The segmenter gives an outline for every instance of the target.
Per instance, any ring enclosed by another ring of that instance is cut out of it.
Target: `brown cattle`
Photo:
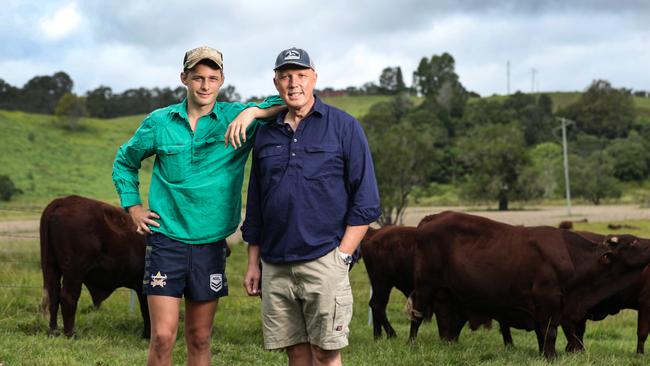
[[[601,320],[610,315],[618,314],[622,309],[633,309],[638,310],[637,327],[637,353],[644,354],[644,345],[650,330],[650,264],[642,272],[640,276],[631,280],[627,287],[622,290],[603,300],[588,310],[586,316],[582,319],[572,319],[574,327],[566,326],[567,321],[564,321],[563,328],[567,341],[566,351],[580,351],[584,350],[584,336],[587,319],[596,321]],[[629,235],[606,236],[594,233],[581,231],[576,233],[590,240],[598,242],[605,242],[610,241],[613,236],[619,241],[625,241],[632,243],[642,239]]]
[[[416,247],[415,227],[395,226],[387,226],[377,230],[369,229],[361,244],[361,253],[372,288],[372,295],[369,303],[372,313],[374,339],[381,338],[382,326],[389,338],[395,337],[396,333],[387,318],[386,309],[392,288],[396,288],[408,297],[413,290],[414,258]]]
[[[123,287],[135,290],[138,295],[144,326],[143,337],[148,338],[150,333],[149,315],[146,297],[142,295],[145,248],[144,237],[136,233],[134,225],[129,215],[119,208],[94,200],[77,196],[69,196],[53,200],[45,209],[41,217],[40,229],[41,249],[41,264],[44,282],[43,311],[49,310],[49,324],[50,332],[55,333],[57,328],[57,314],[60,303],[65,335],[70,336],[74,335],[74,328],[76,308],[83,283],[88,288],[94,305],[98,307],[116,288]]]
[[[361,253],[372,288],[372,295],[369,303],[372,313],[374,339],[380,339],[383,327],[388,338],[396,337],[396,333],[389,321],[386,314],[386,309],[392,288],[397,288],[404,296],[409,297],[414,288],[415,257],[417,248],[416,227],[400,226],[387,226],[377,230],[370,228],[363,240],[361,246]],[[476,321],[471,317],[470,328],[474,330],[481,325],[489,325],[492,319],[483,319]],[[501,327],[505,345],[512,345],[512,338],[508,327]],[[465,323],[463,318],[459,327],[456,338]],[[428,304],[428,309],[432,309],[435,304]],[[412,333],[410,339],[415,340]]]
[[[626,287],[630,280],[639,276],[650,259],[650,242],[642,241],[631,243],[624,241],[607,246],[597,244],[569,231],[548,227],[517,227],[497,222],[481,217],[455,212],[445,212],[423,218],[417,229],[418,248],[416,257],[413,326],[418,327],[423,315],[417,312],[433,301],[440,334],[445,339],[451,339],[457,328],[458,320],[464,312],[480,318],[492,318],[516,328],[535,331],[539,349],[547,358],[554,358],[557,327],[563,319],[583,319],[591,307]]]

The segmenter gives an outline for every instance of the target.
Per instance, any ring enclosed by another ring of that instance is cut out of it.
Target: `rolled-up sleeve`
[[[141,166],[141,161],[154,154],[154,122],[151,115],[144,120],[131,139],[119,148],[113,166],[112,179],[119,196],[122,208],[126,208],[142,203],[139,190],[139,182],[138,173]]]
[[[346,187],[349,197],[349,208],[346,223],[351,226],[367,225],[377,220],[381,214],[379,194],[374,169],[372,158],[367,139],[359,122],[354,119],[347,133],[344,148],[344,152],[346,160]]]
[[[259,181],[259,164],[254,150],[253,152],[252,163],[249,180],[247,195],[247,199],[245,219],[241,228],[243,240],[250,244],[259,244],[261,239],[261,233],[263,221],[261,210],[261,195]]]

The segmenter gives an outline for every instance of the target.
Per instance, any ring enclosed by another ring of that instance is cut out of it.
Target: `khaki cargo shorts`
[[[312,261],[283,264],[279,265],[263,262],[262,279],[262,310],[264,345],[266,349],[280,349],[302,343],[309,343],[317,346],[324,350],[338,350],[348,345],[349,324],[352,317],[353,299],[348,274],[348,265],[339,257],[338,247],[325,255]]]

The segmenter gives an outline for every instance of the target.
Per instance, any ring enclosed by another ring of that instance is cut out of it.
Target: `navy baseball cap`
[[[295,65],[315,70],[315,66],[312,59],[309,55],[305,50],[294,47],[283,51],[277,56],[275,64],[274,71],[286,65]]]

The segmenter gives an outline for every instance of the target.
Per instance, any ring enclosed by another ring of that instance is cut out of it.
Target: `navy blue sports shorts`
[[[161,233],[154,233],[147,236],[146,241],[145,268],[143,283],[143,294],[148,295],[155,295],[168,296],[180,298],[184,296],[189,300],[198,301],[209,301],[228,295],[228,288],[225,270],[227,246],[225,240],[206,244],[187,244],[171,239]]]

